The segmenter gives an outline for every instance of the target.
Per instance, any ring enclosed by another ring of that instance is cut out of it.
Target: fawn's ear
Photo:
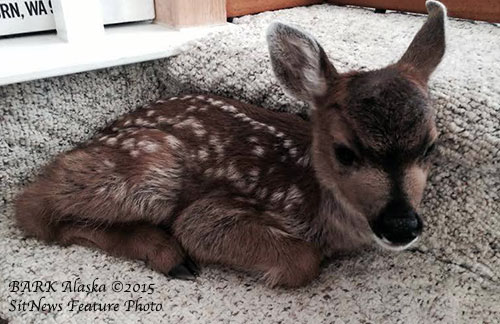
[[[431,74],[440,62],[445,52],[445,22],[447,15],[446,7],[438,1],[428,0],[426,6],[429,14],[427,20],[416,35],[405,53],[399,61],[397,65],[405,69],[410,69],[411,72],[415,73],[420,82],[426,84]]]
[[[276,22],[270,25],[267,32],[267,39],[273,70],[278,80],[286,92],[296,98],[312,104],[318,99],[326,94],[334,78],[338,75],[323,49],[313,37],[306,33],[290,26]]]

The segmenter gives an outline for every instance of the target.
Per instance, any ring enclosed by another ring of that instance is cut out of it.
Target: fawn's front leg
[[[209,197],[196,201],[182,212],[173,224],[173,232],[187,253],[200,263],[213,263],[227,265],[232,267],[261,273],[267,284],[274,286],[294,287],[304,285],[318,276],[321,257],[319,251],[310,243],[295,237],[281,230],[277,221],[269,214],[265,212],[259,212],[248,203],[228,197]]]

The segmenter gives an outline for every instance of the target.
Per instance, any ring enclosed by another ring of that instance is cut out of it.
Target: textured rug
[[[31,239],[25,239],[14,225],[11,204],[13,197],[55,154],[69,149],[89,138],[100,128],[120,115],[158,98],[185,92],[210,92],[242,100],[276,110],[305,114],[306,106],[285,96],[271,73],[264,33],[269,22],[276,20],[300,25],[318,38],[339,71],[378,68],[396,60],[401,55],[424,20],[423,16],[395,13],[379,14],[363,9],[320,5],[266,13],[235,19],[233,25],[194,44],[181,55],[169,59],[0,87],[0,317],[15,323],[168,323],[219,322],[252,323],[500,323],[500,74],[500,27],[491,24],[452,20],[448,24],[448,50],[443,62],[432,78],[430,86],[437,110],[438,127],[441,133],[439,151],[426,193],[422,212],[427,225],[425,236],[414,249],[400,253],[388,253],[375,248],[335,260],[325,266],[319,279],[306,287],[294,290],[268,289],[249,275],[216,267],[206,268],[196,282],[176,281],[148,269],[142,263],[119,259],[82,247],[47,246]],[[24,286],[15,281],[59,281],[49,291],[20,293]],[[80,286],[97,283],[96,291]]]

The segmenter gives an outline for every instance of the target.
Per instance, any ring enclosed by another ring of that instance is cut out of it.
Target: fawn
[[[100,136],[69,152],[60,155],[16,198],[16,220],[25,233],[45,241],[97,247],[113,255],[143,260],[153,269],[178,278],[191,279],[198,273],[198,264],[221,264],[257,273],[271,286],[297,287],[308,283],[318,275],[322,259],[365,245],[373,239],[384,247],[396,250],[403,250],[417,240],[424,225],[417,212],[422,196],[437,134],[427,87],[429,77],[444,56],[446,7],[436,1],[427,1],[429,17],[398,62],[379,70],[339,74],[317,41],[307,33],[281,23],[273,23],[269,28],[267,37],[272,66],[278,80],[287,93],[311,105],[311,121],[306,121],[294,115],[275,112],[233,100],[210,95],[187,95],[159,101],[122,117],[104,130]]]

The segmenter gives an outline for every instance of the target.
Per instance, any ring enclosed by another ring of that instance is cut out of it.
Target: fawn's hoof
[[[187,280],[191,281],[195,280],[198,275],[199,275],[200,271],[198,266],[191,258],[187,257],[184,262],[176,266],[169,271],[168,275],[173,278],[183,280]]]

